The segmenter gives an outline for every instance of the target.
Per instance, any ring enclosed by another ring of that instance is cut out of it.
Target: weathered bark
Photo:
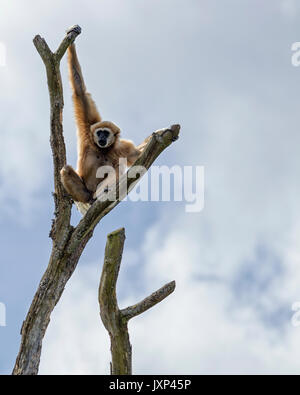
[[[122,228],[109,234],[107,238],[104,263],[101,276],[99,290],[99,298],[100,314],[102,321],[110,336],[112,360],[111,367],[111,374],[116,375],[128,375],[132,374],[132,350],[129,338],[128,327],[128,320],[144,312],[155,305],[160,302],[173,292],[175,288],[175,281],[170,282],[137,304],[121,310],[119,310],[116,293],[116,287],[122,256],[125,239],[125,230]]]
[[[70,224],[72,201],[65,191],[60,181],[59,171],[66,163],[66,152],[63,135],[62,118],[63,104],[63,92],[60,71],[60,61],[68,45],[60,46],[56,53],[52,53],[44,39],[38,35],[34,38],[33,42],[45,65],[50,99],[50,140],[53,158],[54,172],[54,188],[55,214],[50,235],[53,241],[52,250],[48,267],[41,281],[21,330],[21,344],[20,349],[13,372],[14,375],[27,374],[37,374],[39,365],[42,342],[46,329],[50,320],[50,315],[61,295],[67,281],[75,268],[80,255],[79,250],[72,255],[67,256],[64,251],[73,229]],[[69,32],[63,42],[71,44],[80,32],[80,28],[78,27]],[[81,250],[83,249],[88,239],[87,237],[81,242]]]

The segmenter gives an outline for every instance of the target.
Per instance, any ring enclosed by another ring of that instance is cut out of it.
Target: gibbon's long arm
[[[69,77],[71,86],[73,93],[73,97],[72,95],[74,105],[75,117],[78,130],[79,145],[84,144],[85,141],[90,142],[91,137],[90,126],[96,123],[101,121],[101,117],[91,96],[86,90],[86,88],[82,74],[81,67],[78,60],[76,52],[75,44],[72,44],[68,49],[68,63]]]

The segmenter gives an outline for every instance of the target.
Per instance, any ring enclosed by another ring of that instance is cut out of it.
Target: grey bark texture
[[[120,310],[118,306],[116,287],[122,256],[125,239],[125,230],[122,228],[111,233],[107,237],[104,262],[99,289],[99,297],[100,315],[103,323],[109,334],[111,342],[111,353],[112,357],[111,368],[111,374],[116,375],[128,375],[132,374],[132,349],[129,338],[128,327],[128,321],[132,318],[144,312],[163,300],[175,290],[175,281],[168,283],[137,304]]]
[[[56,52],[51,52],[45,40],[38,35],[34,38],[33,42],[45,65],[50,99],[50,142],[52,151],[54,171],[54,193],[55,211],[50,236],[52,240],[52,250],[47,268],[41,280],[21,329],[21,342],[19,351],[12,375],[36,375],[38,372],[43,338],[47,329],[52,311],[59,300],[67,283],[74,271],[81,255],[87,243],[92,237],[94,229],[101,219],[112,210],[129,191],[133,184],[139,180],[139,175],[128,179],[129,174],[125,174],[120,180],[117,191],[122,190],[122,196],[114,201],[97,201],[92,205],[76,227],[71,226],[70,222],[71,216],[72,200],[63,187],[60,180],[60,170],[66,163],[66,152],[63,134],[62,117],[64,103],[60,69],[60,61],[69,46],[81,32],[80,26],[76,25],[67,31],[66,35]],[[147,145],[144,151],[138,159],[136,163],[148,169],[161,152],[179,136],[180,125],[173,125],[169,128],[158,131],[148,138]]]

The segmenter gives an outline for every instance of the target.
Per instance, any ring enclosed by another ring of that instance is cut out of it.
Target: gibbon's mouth
[[[102,148],[106,147],[107,143],[107,141],[105,140],[99,140],[98,143],[98,145]]]

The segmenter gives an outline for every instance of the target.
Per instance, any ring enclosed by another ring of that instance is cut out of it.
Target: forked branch
[[[104,263],[99,288],[99,296],[100,314],[102,321],[110,336],[112,360],[111,367],[111,374],[118,375],[128,375],[132,374],[132,355],[127,323],[132,318],[144,312],[163,300],[175,290],[175,281],[170,282],[137,304],[120,310],[118,306],[116,291],[116,287],[122,256],[125,239],[125,230],[122,228],[109,234],[107,238]]]

